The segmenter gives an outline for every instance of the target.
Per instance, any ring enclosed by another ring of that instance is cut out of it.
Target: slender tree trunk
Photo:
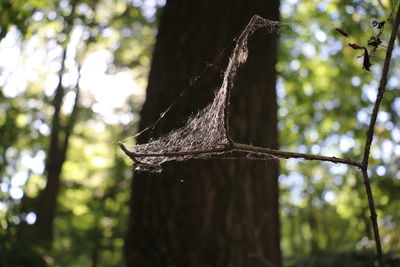
[[[91,267],[98,267],[99,263],[100,256],[101,250],[101,245],[102,233],[99,227],[97,225],[94,231],[98,232],[95,237],[93,241],[94,241],[94,246],[91,255]]]
[[[278,162],[229,161],[219,160],[215,161],[193,161],[167,164],[165,171],[160,174],[135,173],[132,185],[131,212],[125,249],[128,266],[281,266],[281,256],[279,242],[278,188]],[[250,3],[243,0],[234,1],[222,0],[169,0],[163,11],[147,89],[147,98],[142,110],[140,128],[142,129],[155,121],[191,79],[201,72],[207,62],[213,62],[225,48],[224,60],[202,76],[160,123],[154,132],[140,138],[138,142],[144,142],[151,136],[159,136],[181,125],[186,118],[211,101],[215,90],[221,84],[221,70],[226,66],[227,58],[233,46],[233,41],[255,13],[272,20],[278,20],[278,0],[265,1],[255,0]],[[249,47],[250,53],[248,61],[240,72],[232,94],[231,129],[234,140],[274,148],[278,148],[275,84],[275,68],[277,50],[276,35],[268,35],[260,30],[250,41]]]
[[[77,119],[77,115],[79,107],[79,79],[77,83],[75,100],[72,111],[65,126],[62,125],[61,120],[61,108],[65,90],[62,85],[62,77],[64,67],[62,67],[59,77],[60,79],[58,84],[53,102],[54,111],[52,123],[52,127],[46,165],[47,181],[46,185],[40,196],[37,209],[37,221],[36,226],[37,242],[47,247],[49,247],[53,239],[54,222],[57,203],[57,198],[60,186],[62,167],[65,161],[70,137]],[[62,58],[62,66],[64,66],[66,52],[64,51]]]
[[[37,221],[35,225],[36,229],[35,234],[36,234],[35,241],[46,247],[50,247],[53,239],[53,234],[54,222],[57,204],[57,200],[60,184],[62,167],[65,161],[70,137],[73,131],[77,117],[79,106],[79,83],[80,75],[77,81],[76,88],[76,95],[73,109],[70,115],[66,118],[67,122],[63,124],[61,110],[65,93],[65,89],[62,84],[62,80],[65,69],[65,64],[67,52],[67,48],[74,21],[75,11],[78,1],[71,1],[71,11],[69,15],[64,18],[64,25],[63,32],[68,39],[62,44],[63,50],[61,61],[61,68],[58,74],[59,80],[55,93],[53,101],[54,114],[52,119],[50,141],[46,158],[46,174],[47,178],[46,185],[39,197],[36,211],[37,215]]]

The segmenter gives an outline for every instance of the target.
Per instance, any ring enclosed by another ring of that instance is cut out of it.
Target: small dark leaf
[[[368,41],[368,45],[372,46],[377,48],[382,42],[380,38],[378,37],[371,37]]]
[[[363,64],[363,68],[367,70],[368,71],[370,71],[370,68],[372,64],[371,65],[369,54],[367,49],[365,47],[364,49],[364,53]]]
[[[341,34],[346,37],[349,37],[349,34],[345,31],[341,29],[337,28],[334,29],[339,32]]]
[[[357,45],[358,44],[353,43],[349,43],[349,46],[353,48],[354,49],[367,49],[365,47]]]
[[[363,46],[360,46],[354,43],[349,43],[349,46],[353,48],[358,50],[360,49],[364,50],[363,59],[363,68],[367,70],[368,71],[370,71],[370,66],[372,65],[370,61],[370,57],[367,48]]]

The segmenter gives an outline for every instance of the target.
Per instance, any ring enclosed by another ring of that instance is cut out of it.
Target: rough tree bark
[[[168,164],[162,174],[135,173],[132,185],[131,211],[125,249],[128,266],[281,266],[281,256],[279,242],[278,186],[278,162],[229,161],[218,160],[214,161],[194,161]],[[140,129],[144,128],[154,122],[191,79],[201,72],[207,62],[213,62],[225,48],[224,60],[205,73],[160,123],[154,132],[140,136],[138,142],[144,142],[151,136],[159,136],[181,125],[186,118],[211,101],[214,90],[220,86],[222,69],[226,66],[227,58],[233,47],[233,41],[254,14],[273,20],[279,20],[278,0],[255,0],[250,3],[244,0],[231,1],[227,0],[168,0],[163,11],[149,78],[146,101],[141,112]],[[277,54],[277,35],[266,35],[261,29],[250,41],[249,47],[250,53],[248,61],[240,72],[232,93],[231,108],[231,130],[234,140],[272,148],[278,148],[275,84],[275,66]]]

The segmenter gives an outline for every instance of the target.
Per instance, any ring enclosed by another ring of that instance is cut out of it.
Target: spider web
[[[267,33],[274,33],[279,31],[281,23],[263,18],[255,14],[236,40],[234,49],[224,72],[222,84],[216,92],[214,99],[211,103],[195,115],[190,117],[184,126],[169,133],[155,140],[151,140],[147,143],[134,145],[129,145],[125,142],[119,142],[121,148],[136,164],[136,170],[143,170],[160,171],[163,163],[170,161],[179,161],[191,159],[200,159],[209,158],[216,155],[223,155],[232,152],[234,144],[229,134],[229,107],[230,91],[233,86],[237,71],[247,60],[248,52],[247,45],[248,39],[256,30],[261,28],[265,29]]]

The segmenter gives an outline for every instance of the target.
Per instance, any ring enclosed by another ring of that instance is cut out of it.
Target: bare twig
[[[215,148],[202,149],[185,151],[171,152],[149,153],[135,153],[131,151],[128,150],[123,143],[118,143],[121,148],[129,157],[134,158],[158,157],[181,157],[194,155],[209,154],[223,152],[229,152],[233,150],[227,146],[223,146]]]
[[[335,163],[340,163],[355,166],[361,169],[361,163],[353,160],[334,157],[330,157],[318,155],[308,154],[303,153],[289,152],[267,148],[254,146],[245,144],[234,143],[234,149],[239,150],[255,153],[260,153],[286,159],[294,158],[298,158],[306,160],[314,160],[325,161]]]
[[[367,136],[362,161],[360,162],[351,159],[347,159],[317,155],[284,151],[233,142],[229,134],[229,125],[228,120],[229,110],[229,98],[237,68],[246,61],[247,53],[246,46],[248,37],[257,29],[263,27],[263,23],[267,21],[256,15],[252,19],[236,41],[236,45],[232,56],[225,72],[223,84],[221,88],[226,91],[224,111],[224,122],[223,126],[225,130],[227,142],[210,148],[186,150],[187,151],[136,153],[128,150],[123,143],[119,143],[121,148],[136,164],[151,168],[161,169],[161,166],[140,161],[139,159],[163,157],[169,157],[178,160],[184,160],[192,158],[199,158],[203,159],[212,158],[246,159],[257,160],[286,159],[294,158],[308,160],[314,160],[354,166],[361,170],[364,181],[370,211],[379,263],[380,267],[384,267],[384,263],[376,212],[371,188],[368,175],[368,162],[375,126],[380,105],[383,99],[387,82],[389,67],[396,37],[399,30],[400,18],[400,8],[398,8],[387,50],[377,97],[374,106],[367,132]],[[237,155],[245,152],[246,156]]]
[[[265,156],[265,160],[276,158],[287,159],[294,158],[308,160],[316,160],[342,164],[351,165],[359,168],[363,167],[361,163],[350,159],[346,159],[334,157],[329,157],[325,156],[283,151],[244,144],[238,143],[233,143],[233,147],[227,146],[223,146],[215,148],[203,149],[199,150],[183,151],[175,152],[153,153],[135,153],[127,149],[123,143],[119,143],[122,150],[133,160],[140,164],[145,164],[140,162],[137,158],[156,157],[183,157],[188,156],[189,159],[191,156],[204,154],[205,155],[211,155],[215,153],[221,154],[219,153],[244,152],[251,154]],[[263,158],[256,158],[259,160],[263,160]],[[233,155],[231,158],[235,158]]]
[[[368,167],[368,160],[370,152],[370,149],[373,137],[374,130],[380,105],[383,99],[386,87],[389,68],[397,32],[398,32],[399,28],[399,23],[400,19],[399,14],[400,9],[398,9],[392,31],[388,46],[386,55],[379,87],[377,97],[374,106],[370,122],[367,133],[367,138],[363,158],[362,162],[363,166]]]
[[[368,171],[368,163],[370,152],[371,145],[373,140],[374,129],[376,122],[379,109],[381,103],[385,92],[388,77],[388,73],[395,41],[398,30],[399,32],[400,16],[400,8],[398,8],[392,30],[387,50],[383,68],[379,87],[370,122],[367,133],[367,137],[362,162],[362,174],[363,178],[369,206],[371,217],[378,256],[379,265],[383,267],[384,263],[379,231],[377,220],[377,216],[372,192],[369,180]]]

